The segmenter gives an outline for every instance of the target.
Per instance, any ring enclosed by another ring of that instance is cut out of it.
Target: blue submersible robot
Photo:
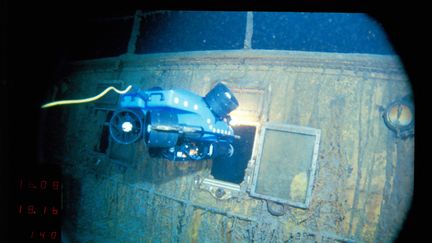
[[[121,144],[130,144],[138,141],[143,138],[149,150],[149,154],[153,157],[161,157],[175,161],[200,160],[224,156],[231,157],[235,151],[232,145],[233,140],[238,138],[229,124],[230,118],[229,113],[238,107],[238,101],[231,91],[223,83],[219,83],[203,97],[189,91],[180,89],[164,90],[158,87],[147,90],[135,89],[121,95],[119,105],[111,119],[109,127],[111,136],[114,141]]]

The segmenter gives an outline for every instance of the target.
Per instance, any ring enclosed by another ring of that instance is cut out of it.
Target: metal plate
[[[307,208],[310,202],[316,166],[321,131],[317,129],[284,124],[275,124],[269,123],[264,125],[260,138],[260,147],[258,152],[251,192],[252,196],[290,205],[301,208]]]

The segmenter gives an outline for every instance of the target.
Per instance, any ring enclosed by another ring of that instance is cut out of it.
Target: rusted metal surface
[[[157,86],[164,88],[184,88],[204,96],[216,81],[222,80],[238,89],[236,96],[241,100],[250,100],[249,93],[241,97],[241,89],[259,90],[258,104],[264,104],[257,111],[259,115],[252,117],[257,124],[258,135],[264,122],[282,123],[321,129],[321,138],[317,161],[317,171],[308,209],[287,207],[285,215],[277,217],[269,214],[265,201],[248,196],[250,179],[240,184],[241,192],[226,200],[217,199],[207,190],[200,189],[198,178],[210,178],[211,161],[178,164],[149,158],[144,143],[138,143],[130,154],[120,156],[119,151],[108,151],[106,155],[91,152],[99,142],[101,130],[107,114],[103,111],[94,111],[94,104],[67,107],[62,114],[67,128],[64,145],[57,155],[65,161],[64,172],[77,180],[81,191],[75,205],[77,214],[71,232],[78,237],[82,235],[110,238],[125,242],[311,242],[359,242],[392,241],[396,236],[410,205],[413,187],[414,138],[399,139],[385,126],[380,108],[399,98],[411,94],[410,85],[397,58],[393,56],[246,50],[242,51],[200,52],[141,55],[86,61],[71,64],[71,72],[67,77],[71,84],[66,96],[70,98],[93,96],[99,84],[113,79],[142,88]],[[128,157],[126,168],[111,162],[110,154],[117,154],[116,159]],[[250,162],[246,175],[251,177],[256,158],[256,151]],[[250,106],[245,103],[245,113],[250,114]],[[255,144],[257,150],[263,144]]]

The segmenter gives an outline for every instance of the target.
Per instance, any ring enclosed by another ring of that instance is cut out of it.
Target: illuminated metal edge
[[[322,130],[308,127],[303,127],[294,125],[286,124],[266,123],[263,127],[260,137],[259,151],[258,152],[257,157],[250,194],[253,198],[254,197],[265,199],[281,203],[290,205],[296,207],[306,209],[308,208],[311,200],[312,190],[313,187],[316,168],[316,163],[318,155],[321,132]],[[265,136],[267,130],[273,130],[285,132],[301,134],[315,136],[315,139],[313,153],[311,166],[309,170],[309,178],[305,201],[303,203],[299,202],[295,202],[267,195],[264,195],[256,192],[256,186],[261,160],[263,147],[264,148],[263,144]]]
[[[202,182],[199,187],[200,189],[208,191],[212,196],[220,200],[226,200],[235,197],[239,197],[242,192],[240,185],[219,180],[215,179],[205,178]],[[225,193],[222,197],[217,197],[216,195],[216,191],[221,188],[224,189]]]
[[[229,189],[230,190],[239,192],[240,190],[240,185],[238,184],[231,183],[219,180],[213,179],[205,178],[202,183],[202,184],[210,186],[219,187],[221,187],[225,189]]]

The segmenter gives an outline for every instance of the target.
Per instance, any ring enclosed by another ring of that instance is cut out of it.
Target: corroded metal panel
[[[307,208],[310,202],[315,173],[321,131],[319,129],[281,124],[265,124],[262,132],[260,142],[261,146],[258,155],[252,187],[251,195],[257,197],[302,208]]]
[[[130,155],[132,166],[120,171],[119,166],[101,155],[90,152],[100,139],[99,128],[106,118],[93,112],[94,104],[65,107],[61,118],[67,125],[66,133],[57,135],[61,140],[52,141],[47,148],[55,146],[54,153],[65,160],[64,172],[79,181],[79,186],[73,188],[80,197],[74,203],[74,212],[65,212],[65,219],[75,223],[72,233],[79,235],[103,236],[108,235],[121,242],[150,242],[164,239],[175,242],[310,242],[314,241],[349,242],[391,242],[397,234],[409,207],[413,189],[414,138],[399,139],[383,123],[381,108],[412,92],[408,80],[398,59],[393,56],[248,50],[158,54],[127,56],[87,61],[72,64],[72,73],[67,74],[70,82],[63,98],[70,99],[95,96],[98,83],[104,80],[118,80],[143,89],[159,86],[165,89],[182,88],[204,95],[216,80],[228,80],[241,91],[256,88],[263,91],[264,98],[244,93],[245,113],[253,115],[252,106],[264,101],[257,127],[259,136],[265,123],[295,124],[300,126],[320,128],[321,134],[313,192],[307,209],[289,207],[285,215],[277,217],[270,214],[263,199],[250,196],[246,193],[239,193],[238,197],[226,200],[217,199],[207,190],[201,190],[198,178],[208,178],[211,161],[197,164],[177,164],[149,158],[143,143]],[[127,162],[120,150],[110,153],[115,159]],[[249,164],[250,171],[256,168],[256,155]],[[298,183],[311,178],[299,175]],[[143,191],[137,187],[144,184],[149,186]],[[286,195],[290,195],[291,185],[287,185]],[[240,191],[250,186],[241,184]],[[293,169],[303,170],[306,166]]]

